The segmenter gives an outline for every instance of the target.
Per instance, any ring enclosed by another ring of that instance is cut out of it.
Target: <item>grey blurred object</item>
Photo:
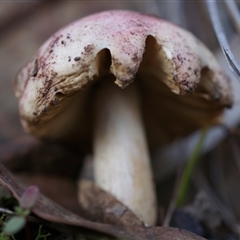
[[[221,17],[218,10],[218,7],[215,1],[206,1],[210,17],[216,34],[222,50],[231,70],[232,70],[238,79],[239,81],[240,75],[240,65],[230,48],[228,39],[227,38],[226,33],[224,29],[224,25],[221,22]],[[235,28],[238,33],[240,29],[240,16],[237,4],[235,1],[224,0],[224,2],[229,13],[230,18],[233,22]]]
[[[234,105],[231,109],[226,111],[224,116],[223,125],[229,128],[236,127],[240,122],[240,98],[239,94],[240,90],[240,36],[240,23],[239,2],[232,0],[214,1],[210,0],[200,1],[155,1],[155,8],[151,7],[150,11],[158,9],[158,15],[184,27],[192,32],[204,42],[210,49],[215,50],[216,56],[220,64],[230,79],[233,88],[234,100]],[[152,154],[154,168],[155,170],[155,177],[157,181],[163,179],[170,174],[174,172],[179,165],[187,161],[199,137],[199,132],[197,132],[184,139],[179,139],[169,146],[163,148]],[[202,154],[203,154],[213,149],[223,140],[227,133],[226,130],[223,126],[218,126],[210,129],[202,150]]]

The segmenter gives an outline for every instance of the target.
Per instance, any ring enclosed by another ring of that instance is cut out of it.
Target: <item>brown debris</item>
[[[88,180],[83,179],[78,182],[78,198],[82,208],[83,208],[92,221],[96,221],[110,224],[120,226],[142,226],[143,224],[130,210],[119,201],[110,194],[101,189],[97,185],[92,182]]]
[[[70,225],[85,228],[94,230],[103,233],[107,234],[114,237],[121,238],[126,238],[134,240],[153,240],[157,239],[166,240],[177,240],[181,239],[186,240],[203,240],[204,238],[199,237],[191,233],[179,229],[158,227],[150,228],[143,227],[139,226],[127,227],[114,226],[100,223],[92,222],[74,214],[58,205],[47,198],[45,196],[41,195],[33,211],[36,215],[48,221]],[[21,183],[0,163],[0,184],[8,187],[16,198],[19,200],[24,191]]]

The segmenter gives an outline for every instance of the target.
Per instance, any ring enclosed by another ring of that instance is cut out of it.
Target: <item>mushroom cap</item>
[[[143,117],[150,148],[155,148],[178,137],[184,136],[203,126],[217,121],[225,107],[230,107],[232,103],[232,95],[230,83],[223,73],[211,52],[198,40],[190,33],[173,24],[159,18],[130,11],[106,11],[83,18],[61,29],[42,45],[31,60],[21,69],[15,82],[15,92],[19,100],[19,108],[21,121],[26,131],[31,132],[41,137],[75,141],[85,149],[90,145],[93,125],[92,114],[92,105],[94,101],[94,90],[103,78],[111,78],[121,88],[125,88],[134,81],[138,87],[141,99]]]

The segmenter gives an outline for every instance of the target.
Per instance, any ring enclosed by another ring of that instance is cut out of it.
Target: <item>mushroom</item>
[[[155,225],[157,216],[157,206],[149,153],[174,139],[185,136],[206,125],[219,122],[224,108],[232,105],[231,87],[228,80],[224,75],[210,51],[190,33],[168,22],[153,16],[127,11],[106,11],[86,17],[75,22],[60,30],[47,40],[30,61],[20,70],[15,83],[15,89],[16,95],[19,99],[19,109],[22,124],[25,130],[43,138],[68,141],[79,146],[84,153],[93,152],[94,160],[94,175],[96,184],[114,196],[136,214],[137,217],[147,225]]]

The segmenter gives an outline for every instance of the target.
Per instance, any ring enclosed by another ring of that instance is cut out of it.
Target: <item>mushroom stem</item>
[[[145,225],[152,226],[156,224],[156,216],[157,212],[156,205],[156,196],[147,144],[142,120],[139,101],[135,85],[132,84],[123,90],[119,88],[110,81],[104,81],[108,84],[103,83],[104,86],[100,86],[96,95],[95,123],[94,142],[94,159],[93,164],[95,181],[97,185],[114,196],[131,210]]]

